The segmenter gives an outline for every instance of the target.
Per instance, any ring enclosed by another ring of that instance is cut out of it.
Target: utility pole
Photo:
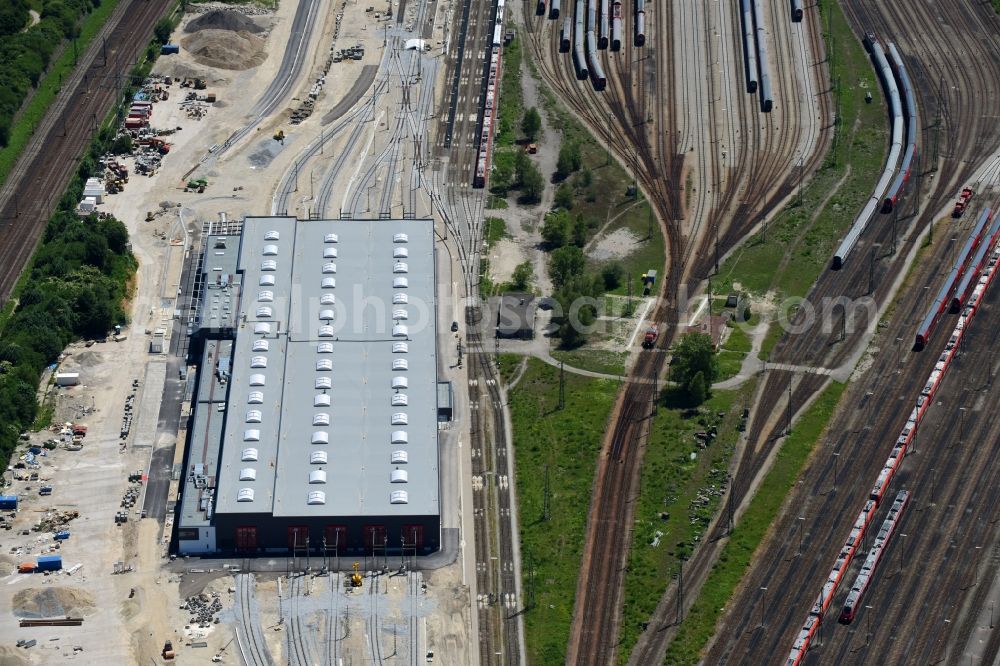
[[[734,513],[733,506],[735,490],[733,477],[730,473],[729,478],[729,491],[727,501],[727,505],[728,523],[727,534],[731,535],[734,527],[733,514]]]
[[[626,275],[627,289],[627,316],[631,316],[632,312],[632,286],[631,273],[627,271]]]
[[[677,605],[676,612],[676,623],[679,624],[683,621],[683,598],[684,594],[683,583],[683,559],[678,560],[678,572],[677,576],[678,582]]]
[[[768,588],[766,586],[762,586],[759,588],[761,592],[761,617],[760,628],[764,627],[765,612],[766,604],[766,592]]]
[[[558,405],[557,409],[561,410],[565,408],[565,386],[564,367],[564,363],[560,360],[559,373],[559,384]]]
[[[789,377],[788,390],[788,400],[786,422],[786,435],[791,434],[792,406],[792,381],[794,374]]]
[[[543,503],[543,521],[547,521],[550,520],[550,493],[549,470],[549,466],[545,464],[544,469]]]
[[[891,255],[894,256],[897,250],[897,233],[898,211],[899,208],[898,205],[893,207],[892,232],[892,238]]]
[[[874,293],[874,278],[876,255],[876,249],[874,244],[871,249],[871,255],[869,271],[869,283],[868,294],[870,295]]]

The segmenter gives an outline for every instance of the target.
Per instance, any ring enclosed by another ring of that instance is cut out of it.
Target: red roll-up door
[[[288,529],[288,547],[290,550],[295,548],[302,549],[308,547],[308,542],[309,534],[308,527],[304,526],[290,526]]]
[[[253,526],[236,527],[236,550],[240,552],[251,552],[257,550],[257,528]]]
[[[386,544],[386,538],[387,534],[385,525],[365,525],[363,529],[364,543],[366,549],[371,550],[374,548],[383,548]]]
[[[424,544],[424,525],[404,525],[402,529],[401,541],[404,548],[422,548]]]
[[[329,550],[336,549],[342,552],[346,550],[348,546],[347,531],[347,527],[340,525],[328,525],[324,527],[325,547]]]

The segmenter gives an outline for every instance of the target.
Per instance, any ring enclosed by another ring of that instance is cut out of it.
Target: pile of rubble
[[[62,530],[62,528],[73,520],[79,517],[79,511],[75,510],[60,511],[58,510],[49,510],[45,514],[32,529],[37,532],[57,532]]]
[[[187,3],[186,12],[193,14],[199,14],[223,10],[229,12],[239,13],[248,16],[254,16],[271,15],[273,10],[254,5],[231,5],[220,3]]]
[[[183,610],[191,612],[190,623],[186,628],[190,629],[194,625],[201,628],[208,628],[212,624],[216,624],[220,621],[217,615],[222,609],[222,603],[217,592],[210,596],[204,592],[199,595],[190,597],[179,607]]]

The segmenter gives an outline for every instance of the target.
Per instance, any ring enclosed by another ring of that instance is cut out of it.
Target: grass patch
[[[734,283],[740,283],[743,290],[759,294],[775,289],[778,299],[793,296],[804,296],[822,271],[827,269],[837,244],[869,197],[883,167],[888,134],[887,113],[883,92],[869,59],[853,35],[839,7],[830,0],[820,2],[824,34],[829,52],[831,11],[835,46],[831,74],[833,82],[840,81],[839,119],[836,144],[824,164],[803,189],[801,206],[793,201],[767,225],[766,234],[759,234],[723,264],[712,285],[718,294],[734,291]],[[823,203],[845,174],[847,164],[851,164],[851,174],[824,207]],[[864,96],[869,90],[876,100],[871,104],[865,104]],[[802,234],[818,209],[816,221]]]
[[[505,199],[492,194],[487,196],[485,207],[487,209],[495,209],[499,210],[506,209],[510,206]]]
[[[32,432],[38,432],[51,426],[55,414],[56,398],[55,391],[50,388],[41,404],[40,404],[34,421],[31,427]]]
[[[484,220],[484,239],[490,249],[495,243],[505,237],[509,237],[504,219],[493,217],[486,217]]]
[[[528,662],[535,664],[562,664],[565,658],[596,462],[612,405],[619,386],[618,382],[565,374],[565,409],[558,410],[559,370],[536,359],[529,359],[524,376],[510,394],[525,592],[529,606],[524,614]],[[509,373],[522,359],[502,357],[501,366]],[[549,518],[545,521],[544,506],[546,468],[548,472],[549,498]]]
[[[516,149],[516,140],[520,130],[520,124],[524,113],[523,96],[521,92],[521,65],[522,53],[520,39],[515,39],[503,49],[503,69],[501,77],[501,87],[498,114],[498,120],[494,144],[496,153],[503,152],[503,149]]]
[[[25,147],[61,88],[62,79],[70,76],[74,68],[74,49],[71,42],[67,42],[67,46],[59,57],[53,62],[32,96],[10,128],[9,142],[0,152],[0,183],[4,182],[17,159]],[[102,0],[104,1],[80,22],[80,34],[77,40],[77,53],[82,54],[117,6],[119,0]]]
[[[703,536],[717,508],[728,481],[728,467],[738,436],[737,428],[744,404],[749,400],[754,387],[751,382],[738,390],[717,392],[694,414],[678,409],[660,408],[652,424],[641,474],[640,493],[636,509],[634,534],[625,581],[624,605],[619,663],[624,663],[643,630],[642,624],[651,616],[682,559],[686,560]],[[703,444],[694,434],[714,426],[720,434],[708,445]]]
[[[625,362],[628,357],[628,352],[619,352],[603,349],[595,349],[585,346],[572,350],[553,349],[551,353],[552,357],[575,368],[607,374],[624,375],[625,371]]]
[[[745,353],[722,350],[717,354],[718,362],[718,375],[715,381],[721,381],[729,379],[737,375],[741,368],[746,355]]]
[[[665,664],[693,664],[699,662],[701,650],[711,636],[721,612],[749,567],[758,546],[799,475],[801,470],[825,428],[837,405],[846,385],[832,381],[798,423],[776,456],[774,464],[761,485],[746,512],[734,529],[731,539],[725,546],[675,638],[670,644],[665,660]]]

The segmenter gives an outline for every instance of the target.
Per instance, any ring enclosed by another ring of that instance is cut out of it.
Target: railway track
[[[371,582],[369,586],[369,612],[366,622],[366,631],[373,666],[382,666],[385,662],[383,657],[380,634],[382,629],[382,621],[379,616],[379,573],[372,571]]]
[[[123,85],[128,82],[128,74],[152,34],[153,25],[173,6],[169,0],[124,0],[113,13],[99,35],[80,58],[79,64],[42,120],[0,190],[0,234],[5,240],[0,246],[0,263],[7,268],[0,278],[0,305],[7,301],[65,187],[77,169],[77,163],[101,121],[113,107]],[[106,62],[103,47],[105,39],[108,45]]]
[[[238,609],[236,638],[238,648],[244,664],[248,666],[274,666],[259,624],[259,617],[253,604],[254,584],[252,574],[237,574],[236,579],[235,605]]]
[[[289,598],[289,607],[287,641],[289,662],[290,666],[310,666],[314,663],[307,644],[306,634],[309,628],[304,629],[301,616],[301,600],[304,574],[294,574],[290,577],[288,590]]]

